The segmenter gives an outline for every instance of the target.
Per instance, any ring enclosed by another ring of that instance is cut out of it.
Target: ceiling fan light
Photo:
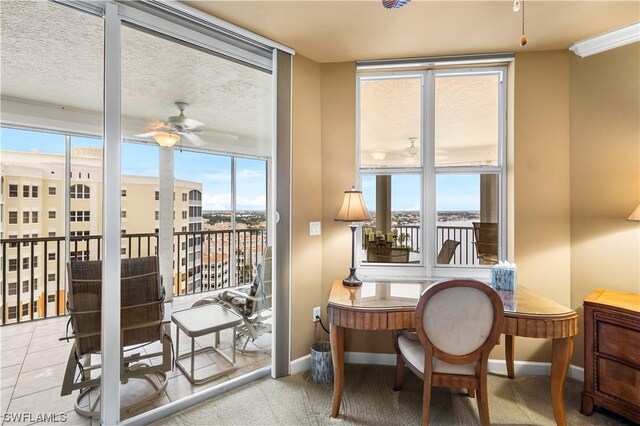
[[[371,155],[374,160],[381,161],[385,159],[387,155],[387,153],[385,152],[372,152]]]
[[[520,0],[514,0],[512,8],[514,12],[518,12],[520,10],[521,6]]]
[[[153,136],[154,140],[162,147],[172,147],[180,140],[180,136],[177,134],[169,132],[159,132]]]
[[[412,0],[382,0],[382,3],[385,8],[390,9],[396,9],[401,7],[407,4],[407,3],[411,1]]]

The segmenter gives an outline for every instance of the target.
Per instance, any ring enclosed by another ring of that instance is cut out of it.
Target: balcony
[[[25,412],[66,413],[68,424],[90,425],[91,421],[76,414],[72,409],[77,392],[65,397],[60,396],[62,380],[72,343],[60,339],[65,336],[68,317],[65,312],[66,297],[64,276],[65,264],[65,237],[2,239],[2,279],[3,327],[0,327],[0,362],[2,381],[1,398],[2,412],[20,413]],[[173,282],[174,298],[171,304],[171,312],[190,308],[194,302],[223,289],[247,283],[253,275],[253,269],[266,247],[266,230],[254,230],[220,231],[178,232],[174,233],[175,263]],[[270,365],[271,334],[265,334],[247,349],[261,352],[256,354],[236,353],[238,370],[206,384],[196,386],[191,384],[178,368],[168,373],[169,383],[164,393],[150,403],[128,414],[124,418],[130,417],[180,399],[206,388]],[[122,236],[123,257],[136,257],[156,254],[157,234],[132,234]],[[101,236],[70,237],[70,257],[95,260],[101,258]],[[201,354],[196,359],[196,370],[203,374],[218,370],[219,355]],[[229,245],[233,236],[236,241],[236,279],[232,280]],[[211,344],[213,337],[209,335],[196,339],[196,349]],[[230,333],[221,333],[222,349],[231,347]],[[16,270],[9,270],[10,258],[28,259],[24,270],[22,260],[16,262]],[[121,389],[123,399],[128,397],[137,390],[124,385]],[[196,266],[190,259],[183,264],[182,260],[198,252]],[[7,318],[10,306],[15,306],[16,318]],[[6,280],[15,280],[16,286],[10,290]],[[49,273],[55,273],[55,280],[46,283]],[[172,338],[176,340],[176,327],[172,326]],[[188,351],[188,345],[182,344],[181,353]],[[179,339],[184,342],[189,341],[184,334]],[[199,273],[191,273],[199,266]],[[21,286],[26,281],[28,288]]]
[[[481,264],[478,258],[474,233],[474,228],[465,226],[443,226],[439,225],[436,227],[437,245],[436,250],[439,251],[445,241],[452,240],[459,243],[449,264],[456,266],[477,266]],[[415,255],[421,252],[421,243],[422,233],[419,225],[395,225],[391,227],[391,232],[395,235],[394,240],[394,245],[398,247],[409,248],[413,258],[417,258]],[[363,226],[362,233],[363,249],[365,249],[365,235]],[[365,226],[375,233],[376,230],[375,226]]]

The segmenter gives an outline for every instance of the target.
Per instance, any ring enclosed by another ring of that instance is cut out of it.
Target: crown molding
[[[568,49],[580,57],[585,57],[612,49],[636,42],[640,41],[640,22],[629,25],[576,42]]]

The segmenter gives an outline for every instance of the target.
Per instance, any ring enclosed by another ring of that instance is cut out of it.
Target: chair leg
[[[425,373],[424,387],[423,391],[422,426],[429,426],[430,407],[431,391],[431,378],[429,377],[427,378]]]
[[[486,373],[480,376],[478,385],[477,394],[477,402],[480,420],[480,424],[483,426],[489,426],[490,422],[488,402],[487,377]]]
[[[471,398],[475,398],[476,396],[476,390],[472,388],[468,388],[467,390],[468,392],[468,396]]]
[[[405,365],[403,360],[401,356],[397,354],[397,361],[396,372],[395,383],[393,389],[395,391],[399,391],[401,388],[404,373],[404,369]]]

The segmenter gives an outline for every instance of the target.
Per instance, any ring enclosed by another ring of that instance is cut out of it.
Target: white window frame
[[[490,276],[490,266],[436,265],[437,242],[436,179],[439,174],[498,174],[499,203],[498,208],[499,238],[499,260],[506,259],[508,250],[507,243],[507,158],[506,154],[507,140],[507,66],[492,66],[487,67],[444,69],[430,69],[421,71],[360,73],[356,75],[356,180],[361,186],[362,176],[379,175],[421,174],[420,248],[420,264],[376,264],[364,263],[360,254],[362,250],[357,250],[357,261],[359,274],[365,279],[388,279],[397,278],[399,273],[406,278],[443,277],[463,276],[487,280]],[[435,166],[435,79],[439,76],[468,76],[497,73],[500,77],[498,108],[498,157],[496,166]],[[423,78],[421,98],[421,118],[420,147],[422,165],[418,167],[361,167],[361,120],[360,89],[362,81],[385,80],[417,77]],[[357,231],[356,246],[362,247],[362,233]]]

